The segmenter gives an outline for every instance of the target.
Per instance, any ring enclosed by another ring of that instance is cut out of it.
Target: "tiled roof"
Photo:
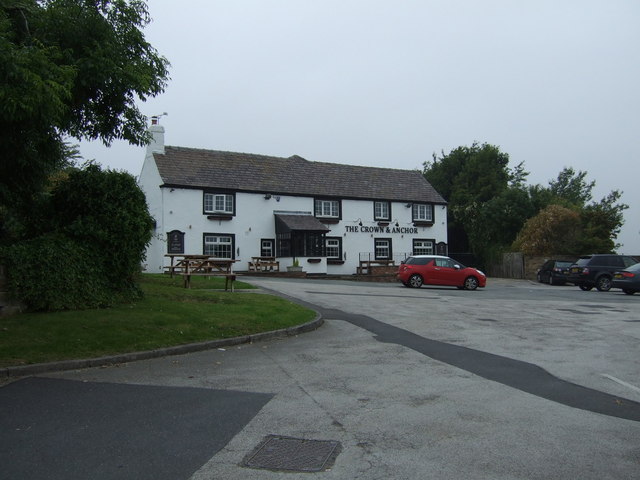
[[[277,221],[276,226],[276,233],[280,230],[284,232],[293,231],[305,231],[326,232],[331,230],[328,227],[319,221],[315,216],[309,215],[277,214],[275,216]]]
[[[296,155],[286,158],[261,155],[167,146],[164,154],[153,153],[162,179],[166,186],[193,188],[217,188],[241,191],[260,192],[288,195],[313,196],[414,202],[447,203],[418,171],[358,166],[309,161]]]

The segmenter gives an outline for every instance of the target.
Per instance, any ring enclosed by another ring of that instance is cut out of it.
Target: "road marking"
[[[640,393],[640,388],[626,382],[608,374],[602,374],[600,375],[622,385],[626,387],[639,393]]]

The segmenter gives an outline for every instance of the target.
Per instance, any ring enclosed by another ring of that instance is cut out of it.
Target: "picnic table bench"
[[[279,271],[279,261],[274,257],[259,256],[261,257],[252,257],[252,260],[248,264],[248,271],[264,272],[269,271]]]
[[[164,269],[172,276],[178,274],[183,276],[185,288],[191,288],[191,276],[204,276],[208,277],[217,276],[225,277],[225,291],[229,289],[233,292],[233,283],[236,279],[236,274],[232,272],[232,267],[236,260],[218,258],[207,255],[203,255],[167,254],[166,256],[171,258],[171,264]]]

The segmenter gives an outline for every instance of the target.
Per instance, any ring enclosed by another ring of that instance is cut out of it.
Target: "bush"
[[[92,164],[83,169],[72,171],[67,179],[57,184],[51,195],[52,209],[55,213],[52,230],[63,232],[67,236],[98,252],[105,265],[104,273],[115,286],[124,282],[133,283],[152,235],[153,220],[148,211],[145,196],[138,186],[133,176],[125,172],[102,171],[99,166]]]
[[[8,288],[11,295],[32,310],[61,310],[103,307],[140,298],[141,292],[136,281],[152,233],[153,221],[149,214],[144,195],[131,175],[124,172],[102,171],[99,166],[90,164],[83,169],[73,169],[56,179],[49,194],[44,196],[40,210],[32,215],[32,224],[37,225],[37,233],[32,238],[13,243],[0,251],[0,260],[7,266]]]
[[[2,252],[3,262],[6,266],[8,291],[12,297],[18,299],[31,310],[42,310],[46,311],[97,308],[111,305],[116,301],[121,301],[127,297],[134,298],[139,297],[139,293],[132,289],[127,296],[124,292],[113,289],[104,274],[102,260],[91,250],[85,246],[60,234],[49,234],[5,248]]]

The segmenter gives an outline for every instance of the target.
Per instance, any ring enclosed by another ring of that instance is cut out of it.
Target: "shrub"
[[[95,308],[140,298],[141,292],[136,281],[152,232],[153,220],[149,214],[144,195],[131,175],[124,172],[102,171],[99,166],[90,164],[83,169],[73,169],[55,181],[49,195],[43,196],[42,209],[32,215],[38,232],[33,238],[16,242],[4,248],[0,255],[0,262],[6,263],[9,293],[32,310],[57,310]]]
[[[102,261],[90,249],[60,234],[48,234],[37,238],[7,247],[2,251],[2,260],[6,266],[8,291],[12,297],[18,299],[31,310],[62,310],[106,307],[116,299],[121,299],[120,295],[112,290],[102,270]]]

